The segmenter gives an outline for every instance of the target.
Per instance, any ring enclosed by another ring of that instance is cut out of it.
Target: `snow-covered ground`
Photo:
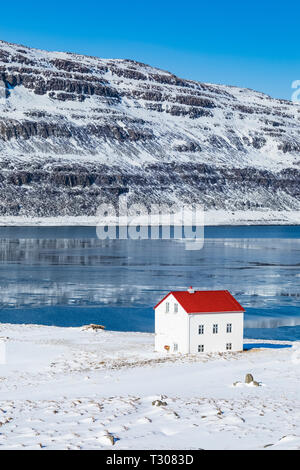
[[[154,334],[85,330],[81,328],[62,328],[43,326],[2,324],[0,328],[0,336],[6,347],[6,362],[0,365],[0,449],[113,449],[206,449],[300,449],[300,343],[263,341],[269,348],[256,347],[244,352],[219,355],[200,354],[193,356],[158,354],[153,351]],[[252,373],[259,386],[244,384],[246,373]],[[151,404],[158,399],[164,403],[161,407]],[[246,344],[263,342],[246,339]]]

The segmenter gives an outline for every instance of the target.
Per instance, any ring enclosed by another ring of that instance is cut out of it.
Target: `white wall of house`
[[[232,313],[226,312],[221,313],[193,314],[186,315],[189,317],[190,347],[190,352],[194,353],[198,352],[198,346],[204,345],[204,352],[226,352],[227,350],[238,351],[243,350],[243,334],[244,322],[243,320],[244,316],[243,312],[234,312]],[[199,334],[199,326],[203,324],[204,330],[203,334]],[[214,333],[214,325],[217,325],[217,333]],[[227,349],[226,345],[231,345],[231,349]],[[227,326],[231,325],[228,330],[232,332],[227,332]]]
[[[185,311],[171,293],[155,310],[155,351],[165,351],[164,346],[166,345],[170,346],[170,352],[175,352],[188,353],[188,336],[189,332],[188,327],[188,316]],[[178,312],[175,314],[175,304],[178,304]],[[174,350],[174,345],[178,344],[178,351]],[[169,312],[166,311],[166,304],[169,304]]]
[[[239,312],[205,313],[187,314],[171,293],[155,310],[155,351],[166,351],[164,346],[170,346],[170,353],[178,352],[183,353],[196,353],[201,352],[199,346],[203,346],[203,352],[214,352],[239,351],[243,350],[243,342],[244,312]],[[203,334],[199,334],[199,326],[203,324]],[[231,325],[231,332],[227,332],[227,325]],[[217,333],[214,333],[214,325],[217,325]],[[175,305],[177,305],[177,313]],[[227,349],[230,344],[230,349]]]

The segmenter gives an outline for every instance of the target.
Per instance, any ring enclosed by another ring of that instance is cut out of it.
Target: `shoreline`
[[[300,211],[270,211],[266,212],[260,211],[240,211],[230,212],[221,210],[219,211],[207,211],[200,218],[200,225],[213,227],[222,226],[295,226],[300,225]],[[0,227],[25,226],[39,227],[68,226],[92,227],[109,225],[112,226],[124,226],[129,225],[127,221],[115,219],[103,220],[96,216],[72,216],[50,217],[35,217],[13,216],[2,216],[0,219]],[[145,215],[129,220],[130,225],[152,226],[167,226],[172,225],[174,226],[189,225],[189,219],[185,219],[185,223],[183,224],[180,216],[175,216],[171,222],[168,220],[163,220],[158,216],[154,217],[151,221]],[[192,225],[192,218],[191,221],[190,225]]]

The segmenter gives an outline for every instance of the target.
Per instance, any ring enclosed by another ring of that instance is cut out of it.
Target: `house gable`
[[[162,313],[166,313],[167,315],[174,314],[178,316],[177,314],[184,314],[185,317],[186,313],[187,313],[184,308],[176,298],[173,294],[172,292],[169,292],[154,308],[156,312],[160,311]],[[177,312],[174,311],[174,305],[176,304],[178,305]],[[166,308],[166,303],[169,303],[169,310],[167,313]]]

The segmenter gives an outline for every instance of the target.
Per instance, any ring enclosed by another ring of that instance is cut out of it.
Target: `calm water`
[[[184,242],[173,240],[97,240],[95,227],[0,227],[0,285],[1,291],[0,322],[23,323],[35,323],[65,326],[77,326],[89,323],[101,323],[114,330],[153,331],[154,327],[153,305],[170,289],[184,289],[190,285],[200,289],[229,289],[246,309],[246,336],[264,339],[272,338],[300,340],[300,226],[286,227],[209,227],[205,229],[205,242],[202,250],[187,251]]]

